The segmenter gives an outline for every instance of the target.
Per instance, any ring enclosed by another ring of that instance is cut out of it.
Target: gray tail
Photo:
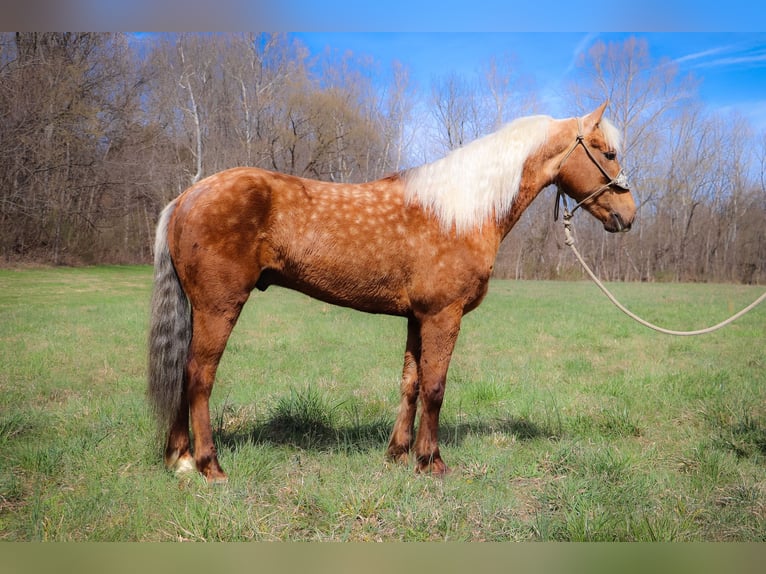
[[[168,248],[167,235],[168,222],[175,208],[174,200],[162,212],[157,226],[154,259],[154,286],[152,295],[148,351],[148,398],[155,414],[161,431],[168,431],[180,407],[183,393],[184,375],[191,337],[191,315],[188,300],[179,280]]]

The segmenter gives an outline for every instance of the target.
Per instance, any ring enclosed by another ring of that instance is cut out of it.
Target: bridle
[[[563,165],[576,148],[577,146],[581,144],[589,157],[599,169],[606,178],[609,181],[591,193],[585,198],[579,202],[569,212],[566,196],[559,185],[558,187],[554,211],[554,221],[558,221],[560,203],[563,203],[565,218],[571,218],[575,211],[588,201],[590,201],[611,187],[616,187],[626,191],[630,189],[626,175],[621,168],[619,172],[613,179],[608,173],[598,160],[585,141],[582,131],[581,121],[579,117],[577,118],[577,128],[578,132],[575,142],[569,149],[559,164],[558,169],[559,173]]]
[[[554,219],[558,219],[560,201],[563,197],[564,211],[563,221],[565,238],[565,244],[571,248],[574,254],[590,277],[609,299],[616,306],[627,315],[641,324],[656,331],[670,335],[687,336],[706,334],[724,327],[745,314],[766,300],[766,291],[749,305],[727,319],[717,324],[707,328],[688,331],[680,331],[667,329],[653,324],[641,318],[622,305],[598,278],[588,265],[575,246],[575,242],[571,230],[573,213],[586,202],[594,198],[613,186],[628,192],[629,188],[627,178],[622,168],[614,179],[610,176],[596,158],[583,139],[580,119],[577,117],[578,134],[576,140],[559,164],[559,170],[577,146],[582,144],[586,152],[608,181],[581,201],[569,212],[566,199],[559,186],[557,194],[554,215]]]

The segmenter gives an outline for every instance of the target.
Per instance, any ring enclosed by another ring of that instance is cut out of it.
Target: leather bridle
[[[608,182],[589,194],[586,198],[579,202],[569,211],[565,194],[558,185],[555,207],[554,210],[554,221],[558,221],[560,203],[563,203],[565,216],[571,218],[575,211],[588,201],[590,201],[611,187],[616,187],[626,191],[630,190],[626,174],[621,168],[619,172],[613,179],[608,173],[598,160],[585,141],[582,132],[581,120],[577,117],[577,125],[578,133],[575,141],[559,164],[558,168],[559,172],[563,165],[579,144],[582,145],[588,156],[594,163],[608,180]]]

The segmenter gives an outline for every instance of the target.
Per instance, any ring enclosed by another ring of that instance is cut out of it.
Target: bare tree
[[[391,85],[384,95],[385,114],[381,119],[382,124],[380,128],[383,133],[384,145],[385,145],[384,156],[391,160],[384,165],[384,171],[400,171],[408,161],[408,151],[412,144],[414,132],[411,125],[414,100],[409,72],[403,64],[395,61],[392,65],[392,76]]]
[[[415,113],[416,92],[405,67],[394,62],[389,71],[369,57],[329,51],[313,55],[295,39],[283,34],[198,34],[137,36],[77,33],[0,33],[0,254],[6,261],[31,258],[52,262],[147,261],[156,215],[164,204],[196,180],[230,166],[253,165],[333,181],[366,181],[413,164],[414,135],[427,124],[435,145],[422,159],[430,160],[497,128],[503,121],[537,110],[532,82],[518,75],[512,58],[500,55],[471,75],[452,74],[433,80],[428,107],[433,112],[427,122]],[[693,78],[682,77],[674,64],[652,58],[646,41],[630,39],[616,44],[595,43],[581,58],[579,83],[572,88],[578,114],[609,98],[611,118],[624,135],[622,160],[640,204],[636,232],[612,238],[587,218],[578,218],[578,242],[600,274],[608,279],[766,281],[766,136],[757,141],[744,118],[712,113],[700,106]],[[552,204],[539,200],[525,213],[500,250],[495,271],[502,276],[550,278],[579,276],[579,271],[551,225]]]
[[[696,96],[696,84],[691,77],[680,77],[677,66],[668,61],[656,61],[650,54],[648,44],[645,39],[629,38],[621,43],[596,42],[581,57],[579,64],[584,79],[571,87],[580,113],[604,101],[609,100],[609,117],[622,133],[622,146],[621,163],[628,176],[638,203],[637,230],[628,237],[607,237],[591,224],[581,224],[589,233],[589,247],[591,251],[612,259],[609,269],[618,267],[615,276],[620,276],[633,266],[622,257],[626,251],[633,252],[630,262],[637,262],[644,279],[650,275],[652,253],[643,249],[646,227],[642,224],[665,182],[658,175],[665,156],[665,140],[672,129],[671,120],[674,114]],[[601,260],[595,264],[601,266]]]
[[[125,36],[118,34],[64,33],[19,33],[2,35],[3,61],[0,67],[0,106],[3,125],[2,156],[0,216],[2,223],[2,249],[7,258],[32,256],[56,262],[96,257],[97,240],[105,220],[123,207],[116,194],[121,184],[105,164],[113,155],[113,142],[130,122],[129,117],[137,108],[141,84],[132,72],[131,60]]]
[[[431,101],[434,124],[434,139],[442,153],[458,148],[486,133],[491,122],[481,99],[478,88],[474,82],[464,79],[455,72],[442,78],[436,79],[432,84],[432,92]]]

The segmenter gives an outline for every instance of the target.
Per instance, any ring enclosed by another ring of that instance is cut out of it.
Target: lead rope
[[[653,324],[639,317],[626,308],[616,299],[596,276],[586,263],[575,246],[573,237],[571,231],[571,221],[573,214],[567,209],[565,204],[565,212],[563,218],[564,230],[566,238],[565,242],[572,250],[574,254],[593,281],[618,309],[639,323],[649,328],[664,334],[679,336],[692,336],[710,333],[719,329],[729,324],[744,315],[766,299],[766,291],[752,303],[729,318],[713,326],[703,329],[688,331],[679,331],[667,329]]]

